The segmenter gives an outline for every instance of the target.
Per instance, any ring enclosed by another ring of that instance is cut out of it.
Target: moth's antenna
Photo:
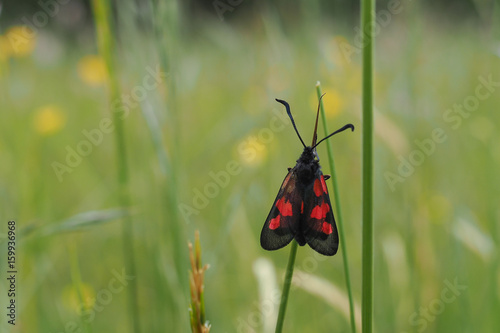
[[[334,132],[329,135],[321,140],[312,147],[313,148],[317,147],[320,143],[332,136],[345,130],[349,128],[352,130],[350,131],[354,131],[354,126],[351,124],[346,124],[346,125]]]
[[[312,142],[311,147],[314,147],[316,143],[317,137],[317,130],[319,115],[320,108],[321,102],[322,97],[326,94],[324,92],[320,97],[319,99],[317,111],[317,115],[316,119],[315,126],[313,134],[313,138]]]
[[[299,133],[297,129],[293,118],[291,113],[289,104],[285,101],[284,100],[276,99],[276,101],[284,105],[286,109],[287,113],[291,120],[293,126],[298,136],[304,147],[306,147],[306,146]]]

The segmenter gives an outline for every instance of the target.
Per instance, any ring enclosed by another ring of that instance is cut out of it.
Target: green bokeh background
[[[330,131],[352,122],[357,131],[332,137],[347,242],[338,251],[348,251],[354,299],[358,307],[361,299],[361,65],[358,41],[358,4],[344,2],[223,2],[232,9],[218,14],[212,2],[121,1],[113,4],[115,80],[136,105],[129,107],[124,119],[131,207],[119,207],[115,131],[106,132],[86,156],[58,180],[53,162],[67,165],[68,149],[84,149],[85,132],[98,129],[102,120],[111,117],[112,103],[106,82],[89,83],[81,73],[99,71],[99,66],[82,67],[82,58],[98,54],[91,4],[72,0],[65,4],[28,38],[34,49],[23,55],[14,53],[8,31],[47,10],[33,2],[5,5],[0,16],[0,71],[1,96],[0,155],[1,235],[1,332],[131,332],[131,314],[127,306],[129,285],[110,293],[110,281],[125,269],[121,214],[130,214],[133,224],[133,242],[124,246],[134,249],[139,309],[136,314],[143,332],[189,332],[188,241],[194,239],[194,230],[200,230],[203,262],[211,265],[205,276],[206,316],[215,332],[272,332],[277,304],[269,291],[280,290],[289,249],[266,253],[259,245],[259,233],[287,169],[301,155],[301,145],[275,97],[289,102],[304,140],[309,142],[313,130],[317,80],[321,82]],[[379,24],[376,31],[374,176],[375,232],[374,326],[377,332],[500,332],[499,218],[499,165],[500,45],[498,1],[436,2],[402,1],[392,13],[390,2],[378,2]],[[296,269],[308,273],[291,290],[284,328],[286,332],[350,332],[342,257],[323,258],[306,246],[298,249]],[[8,220],[17,222],[17,326],[7,325],[6,240]],[[80,323],[77,289],[95,314],[87,325]],[[144,89],[148,69],[162,68],[161,84],[152,89]],[[229,162],[238,170],[220,187],[211,176],[226,171]],[[317,148],[325,173],[329,174],[325,145]],[[212,190],[216,192],[203,202],[196,193]],[[442,142],[432,143],[433,131],[440,131]],[[45,106],[55,111],[55,121],[42,111]],[[453,295],[448,284],[466,286]],[[39,129],[47,123],[56,126],[51,133]],[[477,89],[483,80],[495,82]],[[463,113],[454,112],[463,104]]]

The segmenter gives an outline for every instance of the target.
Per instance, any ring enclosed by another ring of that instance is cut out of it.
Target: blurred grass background
[[[131,317],[138,318],[142,332],[187,332],[189,299],[187,242],[200,229],[203,261],[211,266],[205,274],[206,316],[215,332],[266,332],[275,312],[261,305],[263,291],[280,287],[289,251],[263,252],[258,243],[260,231],[283,178],[302,151],[300,143],[275,98],[287,99],[305,142],[311,139],[317,100],[314,84],[321,80],[329,129],[352,123],[360,130],[361,71],[359,52],[349,53],[356,46],[359,8],[356,2],[226,2],[124,1],[113,3],[110,23],[115,40],[113,78],[109,78],[98,49],[91,4],[79,0],[37,3],[33,1],[4,4],[0,18],[0,72],[2,119],[0,123],[1,221],[16,220],[18,231],[18,322],[13,328],[2,314],[1,332],[132,332]],[[500,288],[498,211],[500,150],[498,133],[500,96],[498,85],[456,124],[443,118],[448,109],[471,100],[482,77],[500,83],[499,7],[492,1],[403,1],[376,35],[375,76],[375,275],[374,328],[378,332],[499,332]],[[349,332],[349,318],[341,309],[347,306],[341,256],[321,258],[306,246],[297,252],[296,269],[312,275],[291,291],[284,332]],[[332,139],[345,227],[349,257],[354,298],[358,306],[361,292],[360,137],[359,130]],[[85,131],[97,130],[117,107],[109,96],[108,79],[119,81],[122,107],[129,182],[130,207],[119,207],[115,132],[103,133],[101,142],[84,147]],[[132,314],[126,304],[131,286],[109,283],[126,269],[121,225],[124,213],[133,220],[132,241],[135,257],[138,311]],[[410,174],[391,188],[386,173],[397,173],[402,159],[418,158],[416,141],[429,140],[437,127],[447,134]],[[58,179],[53,162],[67,165],[68,149],[92,150]],[[449,281],[466,286],[451,302],[442,301]],[[232,165],[227,186],[216,186],[211,174],[228,169]],[[198,207],[196,191],[204,192],[207,186],[215,193]],[[318,148],[325,173],[329,174],[325,146]],[[6,280],[1,278],[1,304],[7,305]],[[151,73],[161,69],[160,83],[152,89]],[[390,2],[377,2],[377,12],[390,9]],[[6,227],[1,228],[1,247],[6,250]],[[340,296],[329,297],[329,287],[341,292]]]

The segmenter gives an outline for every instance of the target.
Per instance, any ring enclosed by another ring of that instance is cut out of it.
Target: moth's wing
[[[313,182],[305,189],[304,196],[305,207],[301,222],[301,232],[308,244],[316,251],[321,254],[329,256],[336,254],[339,244],[338,233],[326,184],[322,173],[319,169]]]
[[[260,240],[262,248],[266,250],[277,250],[287,245],[298,231],[302,204],[302,196],[296,186],[297,176],[293,169],[290,169],[282,184],[268,216],[262,229]]]

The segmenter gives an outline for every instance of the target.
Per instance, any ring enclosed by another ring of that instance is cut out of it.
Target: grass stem
[[[282,331],[289,293],[292,279],[293,275],[294,266],[298,244],[295,240],[292,240],[289,258],[287,266],[283,288],[278,316],[276,328],[275,333],[281,333]]]
[[[340,198],[334,160],[333,152],[330,140],[326,140],[327,150],[334,196],[335,204],[337,211],[337,223],[339,234],[339,240],[342,245],[342,250],[341,250],[343,261],[345,281],[349,301],[350,317],[351,331],[354,333],[356,332],[354,304],[352,293],[348,262],[347,245],[345,237]],[[327,126],[325,113],[322,98],[320,101],[320,109],[325,137],[330,133]],[[322,94],[320,83],[319,81],[316,85],[316,91],[319,100]]]
[[[371,333],[373,321],[373,259],[373,59],[375,4],[374,0],[362,0],[361,9],[361,30],[363,34],[362,67],[362,333]]]
[[[83,293],[83,285],[79,265],[77,249],[75,243],[68,243],[68,252],[70,256],[70,266],[72,282],[77,294],[78,301],[81,307],[80,309],[80,323],[83,328],[83,332],[87,333],[91,333],[91,327],[87,321],[83,319],[84,315],[83,315],[87,310],[87,305]]]
[[[166,218],[164,225],[164,237],[171,246],[168,247],[174,264],[177,279],[172,285],[174,292],[168,295],[177,305],[172,313],[177,331],[184,330],[187,323],[182,316],[186,307],[185,296],[189,289],[186,261],[187,255],[184,244],[186,237],[184,225],[189,221],[184,220],[179,212],[179,193],[183,191],[179,184],[183,167],[179,164],[182,160],[180,114],[179,98],[177,93],[178,87],[178,67],[179,62],[178,55],[181,45],[179,36],[182,13],[182,2],[175,0],[153,2],[152,8],[154,15],[153,25],[155,29],[155,39],[158,46],[159,61],[162,69],[168,73],[165,84],[160,88],[164,89],[164,108],[160,112],[164,113],[166,117],[164,140],[165,146],[161,147],[162,151],[158,151],[158,156],[164,156],[166,176],[164,186],[165,205],[163,205]]]
[[[114,49],[115,51],[115,42],[110,22],[112,22],[111,7],[111,2],[108,0],[103,1],[97,0],[92,1],[95,20],[97,39],[99,46],[99,50],[104,60],[107,71],[109,91],[110,105],[116,107],[116,103],[121,100],[119,84],[115,68]],[[111,110],[113,122],[115,128],[117,173],[118,187],[118,201],[121,207],[126,208],[130,207],[130,199],[128,191],[129,183],[129,177],[126,150],[124,120],[121,113]],[[135,256],[133,242],[133,225],[130,215],[126,215],[122,222],[123,251],[127,275],[128,274],[136,277]],[[137,277],[129,282],[129,309],[132,331],[136,333],[140,331],[137,283]]]

